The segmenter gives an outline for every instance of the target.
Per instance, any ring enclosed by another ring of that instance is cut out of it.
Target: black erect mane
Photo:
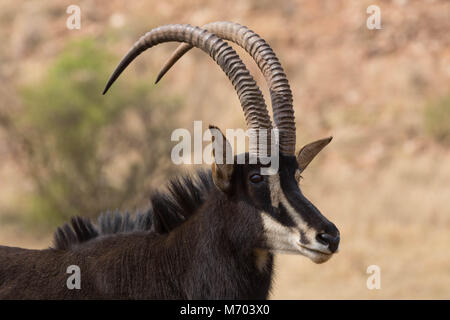
[[[122,213],[118,211],[102,213],[95,224],[87,218],[77,216],[70,219],[70,224],[66,223],[62,226],[57,228],[54,234],[53,249],[62,250],[67,250],[93,239],[105,236],[109,236],[120,233],[128,233],[142,231],[146,231],[155,232],[161,234],[168,233],[188,219],[204,202],[213,187],[211,171],[200,170],[192,175],[186,175],[172,179],[168,185],[168,190],[165,192],[154,192],[150,198],[150,207],[147,211],[141,212],[137,212],[134,218],[129,212]]]

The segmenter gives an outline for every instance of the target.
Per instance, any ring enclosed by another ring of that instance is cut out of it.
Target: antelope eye
[[[263,176],[259,174],[254,174],[250,176],[249,180],[253,183],[258,183],[262,181],[263,181]]]

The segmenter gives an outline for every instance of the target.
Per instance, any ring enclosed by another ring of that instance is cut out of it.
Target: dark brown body
[[[30,250],[0,246],[0,299],[266,299],[270,288],[272,272],[272,255],[268,254],[263,269],[258,263],[254,248],[259,234],[262,234],[262,226],[255,221],[256,213],[242,213],[237,191],[235,201],[230,202],[225,194],[219,192],[211,193],[209,198],[197,213],[168,234],[159,234],[153,231],[126,233],[102,236],[74,246],[68,250],[47,249],[43,250]],[[70,265],[78,265],[81,270],[81,289],[67,289],[66,282],[71,274],[65,272]]]

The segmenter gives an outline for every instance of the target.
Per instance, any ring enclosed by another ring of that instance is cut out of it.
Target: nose
[[[334,236],[330,234],[326,233],[319,233],[316,237],[317,241],[327,246],[332,253],[336,252],[338,248],[340,240],[340,236],[338,235]]]

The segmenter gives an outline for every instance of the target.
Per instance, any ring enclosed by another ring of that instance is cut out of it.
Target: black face
[[[243,200],[248,208],[247,212],[257,212],[262,223],[264,232],[264,241],[259,245],[264,249],[304,254],[318,263],[327,261],[337,250],[339,242],[339,232],[335,225],[325,218],[320,212],[301,192],[297,179],[299,175],[299,170],[296,158],[292,156],[285,156],[281,155],[278,173],[274,175],[262,175],[260,164],[251,165],[247,164],[235,165],[232,185],[239,186],[236,191],[240,193],[239,199]]]

